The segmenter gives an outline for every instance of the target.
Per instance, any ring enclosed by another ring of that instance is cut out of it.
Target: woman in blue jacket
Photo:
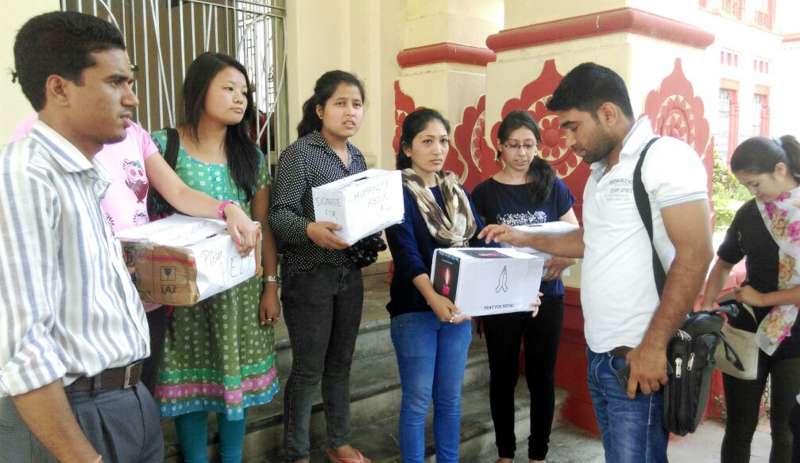
[[[471,324],[450,299],[435,292],[429,277],[433,253],[436,248],[466,247],[483,226],[473,206],[454,174],[441,170],[449,148],[449,123],[440,113],[431,109],[420,109],[407,115],[403,124],[400,150],[397,157],[397,168],[402,169],[404,190],[405,213],[404,222],[389,228],[386,232],[395,267],[390,288],[390,300],[387,306],[391,316],[391,336],[396,353],[401,380],[402,394],[399,429],[401,455],[405,463],[421,463],[425,456],[425,419],[430,401],[434,401],[434,434],[438,463],[459,462],[461,389],[471,337]]]

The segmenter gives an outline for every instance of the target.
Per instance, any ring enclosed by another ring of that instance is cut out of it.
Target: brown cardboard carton
[[[133,278],[143,302],[180,306],[189,306],[261,274],[261,240],[247,257],[240,256],[233,241],[225,230],[225,222],[209,219],[188,217],[176,214],[167,218],[117,233],[122,243],[127,265],[133,269]]]

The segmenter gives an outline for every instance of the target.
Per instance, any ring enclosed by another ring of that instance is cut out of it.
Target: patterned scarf
[[[797,286],[800,282],[800,188],[796,188],[788,192],[782,194],[774,201],[764,203],[757,201],[757,205],[766,226],[779,248],[778,289],[782,290]],[[767,316],[760,324],[757,331],[757,339],[760,349],[769,355],[773,354],[785,337],[789,336],[798,314],[798,307],[794,305],[782,305],[773,307]]]
[[[411,168],[402,170],[403,183],[415,199],[418,207],[424,219],[429,232],[437,243],[445,247],[465,247],[476,232],[477,227],[467,196],[459,184],[456,176],[450,172],[441,172],[436,174],[436,182],[441,191],[445,207],[444,212],[438,205],[431,191],[425,185],[424,181]]]

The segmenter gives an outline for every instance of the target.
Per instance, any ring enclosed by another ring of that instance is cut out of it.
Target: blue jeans
[[[394,316],[391,321],[391,337],[396,353],[401,381],[402,395],[399,423],[400,449],[403,463],[423,463],[425,456],[425,420],[431,399],[434,405],[434,436],[438,463],[457,463],[459,459],[461,407],[461,393],[468,350],[472,338],[471,323],[452,324],[439,321],[433,312],[415,312]]]
[[[663,396],[661,392],[647,395],[638,392],[634,399],[629,399],[625,391],[618,381],[615,372],[625,366],[625,359],[606,353],[596,353],[587,349],[588,359],[588,385],[602,437],[606,461],[610,463],[654,463],[667,462],[667,443],[668,435],[662,423]]]

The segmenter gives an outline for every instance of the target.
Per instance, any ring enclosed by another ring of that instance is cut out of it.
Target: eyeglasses
[[[503,146],[509,151],[515,152],[519,152],[523,149],[528,153],[537,153],[538,149],[537,145],[533,144],[529,144],[505,143]]]

